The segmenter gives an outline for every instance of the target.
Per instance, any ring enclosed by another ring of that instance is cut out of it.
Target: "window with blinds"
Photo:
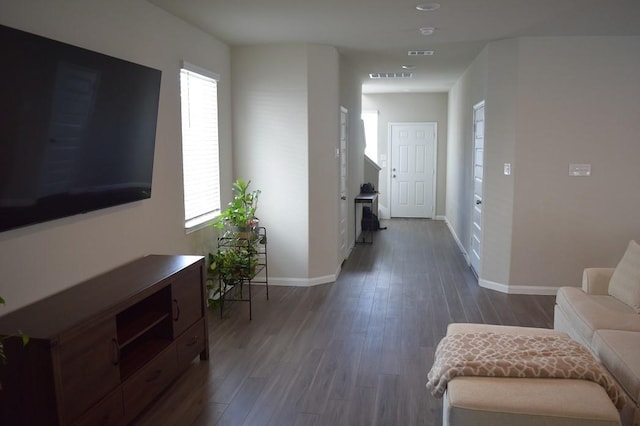
[[[189,231],[202,227],[205,223],[218,215],[220,211],[220,190],[219,167],[217,86],[218,76],[201,68],[185,63],[180,71],[182,130],[183,175],[184,183],[185,228]]]

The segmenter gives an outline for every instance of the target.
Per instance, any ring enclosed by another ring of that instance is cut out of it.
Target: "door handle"
[[[341,200],[346,200],[346,196],[341,196]]]
[[[173,299],[173,301],[176,307],[176,313],[173,319],[175,320],[173,321],[178,321],[180,318],[180,307],[177,299]]]
[[[115,357],[112,363],[115,366],[119,365],[120,361],[121,355],[120,347],[116,338],[112,338],[112,341],[114,346],[115,352],[114,351]]]
[[[477,200],[476,199],[475,204],[478,205],[482,204],[482,201],[481,200]]]

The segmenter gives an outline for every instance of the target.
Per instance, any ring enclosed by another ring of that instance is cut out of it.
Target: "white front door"
[[[392,123],[391,128],[391,176],[390,211],[391,217],[422,218],[433,218],[435,211],[435,181],[436,159],[436,123]]]
[[[474,191],[472,221],[471,243],[470,264],[476,276],[480,276],[482,231],[482,222],[483,180],[483,163],[485,116],[484,100],[474,106],[474,113],[473,117],[474,123],[473,132],[474,136],[473,167]]]
[[[347,176],[348,164],[347,160],[348,120],[348,110],[341,106],[340,115],[340,146],[339,151],[340,173],[340,186],[339,190],[340,202],[340,222],[339,226],[340,234],[340,248],[341,260],[347,259],[349,247],[348,240],[348,215]]]

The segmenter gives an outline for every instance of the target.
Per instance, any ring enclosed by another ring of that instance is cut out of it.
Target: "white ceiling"
[[[344,57],[353,64],[363,82],[363,93],[420,92],[446,92],[489,41],[522,36],[575,36],[640,35],[640,0],[439,0],[441,7],[433,12],[416,11],[416,5],[430,1],[395,0],[147,0],[211,34],[231,46],[265,44],[311,43],[335,46]],[[403,72],[402,64],[414,65],[413,78],[398,80],[369,80],[369,72]],[[408,57],[407,50],[435,50],[434,56]],[[420,34],[419,27],[436,27],[435,33],[428,37]]]

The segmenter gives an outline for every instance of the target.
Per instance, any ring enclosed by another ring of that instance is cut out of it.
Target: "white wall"
[[[275,280],[296,279],[307,279],[309,272],[308,246],[309,242],[309,159],[307,64],[307,48],[303,45],[279,45],[275,46],[254,46],[236,47],[232,49],[234,137],[233,141],[235,177],[253,181],[251,187],[262,190],[257,213],[262,225],[267,227],[269,243],[269,275]]]
[[[154,253],[200,253],[208,235],[207,231],[186,235],[184,229],[178,72],[182,59],[217,72],[221,77],[219,88],[222,179],[231,182],[230,58],[227,46],[142,0],[71,0],[54,2],[47,0],[26,0],[18,2],[0,2],[0,23],[5,25],[163,70],[157,131],[152,197],[148,200],[0,233],[0,295],[8,301],[3,312],[8,312],[145,254]]]
[[[630,239],[640,239],[638,216],[640,200],[636,186],[640,179],[640,169],[636,164],[640,154],[640,58],[636,52],[640,51],[640,37],[542,37],[507,40],[490,43],[456,84],[449,94],[449,141],[447,187],[447,219],[465,250],[469,250],[471,200],[473,185],[470,174],[472,149],[472,105],[486,98],[484,237],[480,284],[507,292],[552,293],[557,286],[579,284],[583,268],[591,266],[615,266]],[[568,166],[571,162],[592,164],[592,176],[587,178],[569,178]],[[512,176],[504,176],[501,171],[505,162],[512,162]]]
[[[473,204],[472,153],[473,106],[486,98],[488,59],[488,52],[485,48],[450,90],[448,101],[448,124],[446,186],[446,219],[450,229],[465,256],[470,251],[471,237],[471,221]]]
[[[388,149],[389,139],[389,124],[395,122],[437,122],[437,130],[436,216],[444,216],[445,212],[447,153],[447,109],[448,97],[446,93],[426,93],[422,94],[371,94],[363,95],[363,110],[379,110],[378,121],[378,155],[386,155],[387,163],[380,172],[379,190],[380,192],[379,203],[388,208],[390,203],[389,196],[389,168],[391,156]],[[379,160],[378,165],[384,166]]]
[[[361,119],[362,103],[362,84],[356,75],[353,65],[343,57],[340,57],[340,105],[348,110],[347,122],[348,144],[347,149],[348,153],[347,188],[347,203],[348,208],[347,219],[348,228],[347,233],[350,249],[355,243],[354,233],[360,231],[360,214],[356,222],[354,218],[355,212],[354,197],[360,193],[360,185],[364,181],[364,158],[365,146],[364,127]]]
[[[510,283],[516,285],[541,286],[579,285],[583,268],[591,266],[616,266],[631,238],[640,241],[640,165],[640,37],[547,37],[520,39],[518,63],[518,118],[514,198],[513,242]],[[569,178],[568,163],[591,163],[593,176],[584,178]]]
[[[515,149],[518,119],[517,99],[519,94],[517,86],[518,76],[518,39],[509,39],[491,43],[487,48],[487,58],[485,118],[485,136],[483,190],[483,237],[481,249],[482,257],[480,269],[481,284],[486,285],[510,283],[510,267],[512,248],[512,228],[514,181],[518,175],[519,159],[515,159]],[[504,163],[511,163],[513,173],[509,176],[503,175]]]
[[[336,151],[339,146],[340,130],[340,76],[339,55],[335,47],[310,45],[307,49],[309,108],[309,162],[309,275],[315,282],[322,281],[329,282],[335,280],[338,266],[341,262],[339,258],[339,195],[339,182],[340,166]]]
[[[328,46],[306,45],[235,46],[232,50],[234,130],[234,168],[236,177],[252,180],[253,186],[262,190],[258,214],[262,225],[267,226],[269,241],[269,268],[270,282],[275,284],[308,285],[334,281],[340,264],[338,258],[338,160],[335,155],[339,137],[340,59],[336,49]]]

